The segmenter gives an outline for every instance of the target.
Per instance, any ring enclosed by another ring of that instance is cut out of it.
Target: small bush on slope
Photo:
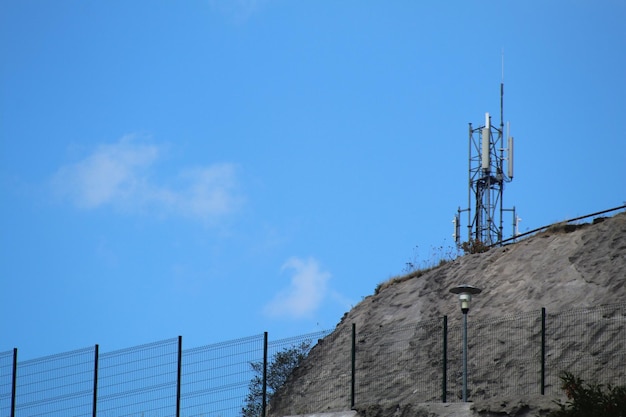
[[[268,403],[276,391],[283,386],[295,368],[297,368],[308,353],[311,347],[311,341],[305,341],[297,345],[282,350],[282,351],[275,353],[268,365],[266,377],[266,398]],[[264,365],[263,361],[259,361],[249,363],[255,375],[249,383],[249,392],[246,397],[244,406],[241,412],[241,417],[262,417],[263,379],[263,371]]]
[[[626,387],[622,386],[612,387],[614,386],[608,385],[605,391],[602,384],[592,384],[586,383],[581,379],[566,371],[561,377],[562,383],[562,389],[565,391],[568,401],[564,403],[560,402],[556,402],[560,409],[549,414],[549,417],[626,417]]]

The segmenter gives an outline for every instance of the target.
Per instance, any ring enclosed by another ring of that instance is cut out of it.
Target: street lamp
[[[459,295],[459,298],[463,315],[463,390],[462,392],[463,402],[467,402],[467,328],[467,314],[469,310],[472,295],[479,294],[482,290],[479,288],[471,285],[463,284],[451,289],[450,292]]]

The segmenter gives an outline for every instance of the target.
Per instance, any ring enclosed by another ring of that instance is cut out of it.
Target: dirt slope
[[[397,414],[405,407],[422,402],[441,401],[441,360],[440,325],[442,316],[448,315],[453,336],[458,335],[460,311],[456,296],[449,292],[450,288],[465,282],[479,287],[484,291],[473,299],[470,314],[471,333],[470,352],[475,351],[470,367],[472,396],[484,404],[492,403],[506,412],[506,404],[516,403],[517,409],[529,410],[518,402],[520,397],[529,397],[531,402],[546,404],[546,396],[537,397],[538,393],[540,320],[539,313],[544,306],[548,312],[548,359],[550,368],[545,388],[551,399],[559,396],[557,369],[576,365],[589,378],[626,383],[626,310],[621,307],[626,299],[626,212],[611,217],[596,219],[593,223],[570,227],[558,226],[514,244],[479,254],[467,255],[420,275],[400,277],[381,286],[376,294],[366,298],[343,317],[334,332],[316,345],[303,364],[294,373],[284,388],[274,396],[270,410],[272,417],[350,408],[350,361],[352,324],[357,328],[357,376],[355,407],[364,414],[373,407],[378,411],[369,415]],[[455,344],[450,352],[448,401],[458,401],[459,392],[458,351]],[[609,306],[592,314],[564,314],[575,308],[595,307],[599,305]]]

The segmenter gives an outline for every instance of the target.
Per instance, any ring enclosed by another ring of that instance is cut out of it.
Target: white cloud
[[[297,318],[309,316],[320,306],[327,294],[327,283],[331,276],[328,272],[320,270],[320,266],[314,258],[302,259],[294,257],[289,259],[282,267],[282,271],[289,270],[293,271],[289,287],[279,293],[271,302],[266,305],[265,310],[266,314],[274,317],[285,316]]]
[[[235,165],[224,163],[194,168],[185,168],[176,176],[160,183],[155,179],[156,165],[164,149],[154,144],[146,143],[133,136],[125,136],[116,143],[100,145],[89,155],[78,162],[61,167],[54,175],[51,182],[54,192],[83,209],[95,209],[106,205],[132,212],[143,212],[147,211],[185,216],[210,222],[237,209],[242,201],[237,192],[236,170]]]
[[[131,136],[125,136],[116,144],[99,145],[93,153],[77,163],[61,167],[54,176],[52,183],[56,192],[68,198],[81,208],[93,208],[108,204],[119,204],[127,200],[132,200],[142,193],[146,179],[146,171],[156,160],[159,152],[157,147],[136,143]]]
[[[236,182],[235,167],[231,164],[216,164],[211,166],[187,170],[179,176],[186,184],[179,193],[172,196],[172,205],[180,212],[196,217],[215,216],[227,214],[240,204],[241,198],[232,193],[236,188]]]

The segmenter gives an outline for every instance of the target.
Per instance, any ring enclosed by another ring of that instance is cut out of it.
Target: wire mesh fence
[[[431,320],[423,322],[385,329],[372,334],[357,334],[356,366],[357,386],[355,395],[357,400],[365,398],[376,398],[382,392],[390,393],[389,397],[416,398],[428,398],[431,402],[441,396],[441,386],[432,381],[441,381],[442,340],[443,330],[441,320]]]
[[[524,397],[541,393],[541,311],[511,316],[507,316],[486,321],[482,320],[471,321],[469,325],[468,348],[471,352],[468,374],[471,398],[475,399],[492,397],[494,392],[501,396],[516,397]],[[455,389],[451,394],[451,401],[460,398],[461,382],[457,371]],[[456,351],[462,350],[459,336],[456,340]],[[460,364],[455,364],[455,369],[461,370]]]
[[[225,417],[240,415],[248,389],[249,383],[254,376],[250,363],[263,362],[264,334],[183,351],[182,358],[182,378],[181,387],[182,391],[181,410],[181,416],[206,416],[213,415]]]
[[[94,374],[93,362],[94,358],[94,348],[87,348],[74,351],[22,362],[18,366],[18,376],[16,390],[16,415],[23,415],[31,417],[55,415],[88,416],[92,414]]]
[[[98,366],[97,397],[97,415],[106,417],[121,416],[144,416],[163,417],[176,416],[176,398],[178,362],[177,357],[178,347],[177,338],[107,353],[100,356]]]
[[[269,380],[271,387],[267,389],[269,393],[268,404],[273,399],[277,391],[284,386],[288,386],[288,376],[296,377],[300,369],[295,369],[294,375],[289,375],[281,368],[285,363],[284,359],[293,358],[298,355],[309,356],[316,356],[316,351],[311,351],[317,344],[332,343],[330,339],[323,339],[330,335],[330,331],[326,330],[317,332],[283,339],[268,344],[268,355],[269,371],[273,371],[270,377],[279,376],[273,380]],[[299,410],[301,414],[312,412],[320,407],[330,398],[338,395],[345,398],[349,395],[349,366],[346,372],[340,373],[334,372],[322,380],[318,379],[309,381],[315,387],[316,396],[311,396],[307,406]],[[310,359],[306,365],[301,360],[297,360],[298,366],[311,366],[315,361]],[[347,365],[349,365],[349,355],[348,360]]]
[[[461,317],[444,318],[409,325],[389,323],[376,326],[374,331],[364,332],[353,327],[352,373],[348,367],[350,338],[345,324],[312,350],[309,359],[280,394],[271,411],[272,416],[338,411],[350,409],[367,409],[370,405],[383,406],[429,402],[457,402],[462,400],[463,376],[463,330]],[[562,314],[546,315],[545,309],[497,318],[470,317],[468,321],[468,397],[470,401],[486,400],[494,398],[514,399],[545,395],[553,399],[561,398],[559,375],[565,371],[579,373],[589,381],[626,385],[626,305],[618,304],[594,309]],[[334,395],[323,390],[336,381],[341,381]],[[352,386],[350,394],[343,393],[350,382]],[[329,344],[340,345],[327,350]]]
[[[604,306],[558,313],[547,315],[546,336],[548,341],[546,345],[546,390],[551,391],[558,390],[560,385],[559,370],[566,370],[588,381],[598,381],[604,384],[621,385],[626,381],[626,306],[622,304],[618,306]]]
[[[362,404],[382,404],[400,399],[403,403],[460,401],[462,385],[462,327],[460,321],[444,318],[405,325],[387,324],[370,333],[361,332],[353,325],[269,342],[266,334],[190,349],[182,350],[182,337],[101,354],[98,346],[22,362],[16,362],[17,350],[0,353],[0,417],[44,416],[163,417],[176,416],[256,417],[279,414],[287,415],[346,410]],[[545,310],[486,320],[470,318],[468,322],[468,395],[473,400],[495,397],[518,397],[534,395],[559,395],[560,372],[569,371],[586,380],[621,386],[626,383],[626,305],[613,305],[546,315]]]
[[[11,410],[13,393],[13,374],[14,350],[10,350],[12,351],[0,352],[0,416],[8,416],[11,414]]]

